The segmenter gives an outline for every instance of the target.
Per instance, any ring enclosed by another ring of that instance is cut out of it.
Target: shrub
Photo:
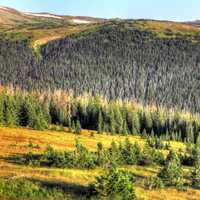
[[[91,169],[95,168],[95,163],[96,161],[94,156],[90,151],[89,153],[88,149],[83,146],[79,141],[80,140],[76,140],[76,144],[75,159],[75,165],[80,168],[86,168]]]
[[[178,156],[174,151],[170,151],[170,152],[167,158],[165,166],[162,168],[158,175],[163,181],[165,184],[166,185],[180,187],[182,187],[183,183],[183,173],[180,160]]]
[[[147,178],[146,182],[145,183],[145,187],[150,190],[155,189],[160,189],[164,188],[164,184],[161,178],[160,178],[156,176],[152,177]]]
[[[136,199],[133,182],[133,176],[130,175],[130,173],[114,168],[108,170],[101,176],[96,178],[95,189],[96,190],[98,195],[103,198],[115,199],[126,200],[132,200]]]
[[[0,179],[0,197],[3,199],[27,199],[25,200],[32,199],[50,199],[48,200],[55,199],[66,199],[63,193],[57,190],[51,190],[41,186],[39,183],[34,183],[26,179],[10,179],[8,180],[4,179]]]
[[[142,156],[140,147],[137,143],[133,144],[132,144],[127,138],[122,146],[121,152],[123,159],[124,163],[130,165],[138,164],[141,159],[141,155]]]
[[[42,158],[44,163],[51,167],[60,167],[58,168],[67,167],[73,167],[75,163],[75,159],[74,159],[73,155],[67,152],[59,152],[55,150],[51,147],[48,147],[44,154]]]

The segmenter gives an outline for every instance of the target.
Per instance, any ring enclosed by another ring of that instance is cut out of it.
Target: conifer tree
[[[111,110],[109,116],[110,114],[109,118],[110,116],[110,130],[111,134],[115,134],[116,132],[116,124],[113,110]]]
[[[150,133],[151,130],[153,125],[151,114],[150,112],[145,112],[144,115],[144,125],[147,132]]]
[[[95,185],[95,189],[100,198],[106,199],[127,200],[135,200],[136,198],[133,182],[133,178],[132,175],[127,172],[114,168],[110,168],[101,176],[97,178]]]
[[[100,142],[98,142],[97,145],[97,162],[98,166],[103,166],[104,168],[104,166],[108,161],[109,158],[108,158],[105,150],[102,143]]]
[[[122,134],[124,135],[128,135],[128,129],[126,120],[125,119],[123,123],[123,127]]]
[[[110,154],[110,159],[111,163],[109,163],[113,166],[116,166],[122,163],[123,161],[122,156],[121,158],[121,153],[117,144],[115,141],[112,141],[111,144],[111,146],[109,150]]]
[[[6,96],[6,98],[4,102],[4,114],[5,122],[7,126],[12,126],[16,125],[18,120],[17,119],[17,114],[14,103],[14,100],[12,96]]]
[[[133,112],[132,114],[132,118],[131,123],[132,121],[131,126],[131,133],[134,135],[138,135],[140,132],[140,122],[139,117],[137,112]]]
[[[4,100],[3,93],[1,93],[0,96],[0,125],[3,125],[4,123]]]
[[[100,109],[98,117],[98,132],[99,134],[103,133],[103,121],[102,112]]]
[[[77,135],[81,134],[82,128],[80,123],[79,120],[77,120],[75,128],[75,134],[79,134]]]
[[[116,108],[114,109],[115,127],[116,133],[117,133],[121,134],[123,130],[123,120],[124,122],[122,114],[119,108],[116,106]]]
[[[161,170],[158,175],[161,178],[165,184],[171,186],[182,187],[183,183],[183,173],[181,164],[180,160],[178,156],[175,151],[170,151],[170,152],[167,158],[165,165]]]
[[[194,153],[193,151],[194,156],[193,154],[194,160],[194,168],[192,172],[192,185],[195,187],[200,188],[200,136],[198,136],[195,146]]]

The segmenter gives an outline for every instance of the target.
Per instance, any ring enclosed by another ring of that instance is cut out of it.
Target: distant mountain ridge
[[[187,24],[195,26],[200,27],[200,20],[196,20],[194,21],[186,22]]]

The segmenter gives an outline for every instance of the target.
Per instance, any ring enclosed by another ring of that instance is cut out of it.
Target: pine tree
[[[117,133],[121,134],[123,130],[123,120],[124,122],[122,114],[119,108],[116,106],[116,108],[114,110],[115,126],[116,133]]]
[[[38,130],[42,130],[48,127],[48,123],[44,113],[43,112],[42,107],[34,97],[30,96],[26,99],[25,106],[25,107],[27,114],[27,125],[30,127]]]
[[[81,134],[82,128],[80,123],[79,120],[77,120],[75,128],[75,134],[79,134],[77,135]]]
[[[14,103],[14,100],[12,96],[6,96],[6,98],[4,102],[4,114],[5,122],[7,126],[14,126],[16,125],[18,120],[17,118],[17,114]]]
[[[98,132],[99,134],[103,133],[103,121],[102,112],[100,109],[98,117]]]
[[[4,98],[3,94],[4,93],[0,94],[0,125],[3,125],[4,123]]]
[[[194,143],[194,134],[192,122],[188,122],[186,125],[186,136],[187,134],[186,138],[187,136],[187,141],[193,143]]]
[[[123,123],[123,127],[122,134],[124,135],[128,135],[128,129],[126,120],[125,119]]]
[[[101,176],[96,178],[95,189],[100,198],[107,199],[131,200],[135,200],[136,198],[133,182],[133,178],[130,173],[114,168],[112,168],[108,170]]]
[[[200,136],[198,136],[197,141],[195,145],[195,149],[193,153],[194,154],[193,158],[194,156],[194,168],[192,172],[192,185],[195,187],[200,188]]]
[[[111,146],[109,150],[110,154],[110,162],[112,163],[109,163],[113,166],[116,166],[122,163],[123,161],[122,156],[121,158],[121,153],[117,144],[115,141],[112,141],[111,144]]]
[[[151,131],[151,138],[154,138],[155,136],[153,128]]]
[[[180,160],[178,156],[175,151],[170,151],[170,152],[167,158],[165,166],[162,168],[158,175],[158,177],[160,177],[166,185],[173,186],[182,187],[183,183],[183,173]]]
[[[145,112],[144,115],[144,125],[147,132],[148,132],[149,134],[152,129],[153,123],[152,119],[151,114],[150,112]]]
[[[108,158],[102,143],[100,142],[98,142],[97,145],[97,165],[99,166],[103,166],[103,168],[106,163],[107,161],[108,163]]]
[[[132,118],[131,122],[132,120],[131,127],[131,133],[134,135],[138,135],[140,132],[140,122],[139,117],[137,112],[133,112],[132,114]]]
[[[142,133],[142,138],[144,138],[144,139],[148,138],[148,136],[145,128]]]
[[[116,124],[113,110],[111,110],[109,115],[110,119],[110,130],[111,134],[115,134],[116,132]]]

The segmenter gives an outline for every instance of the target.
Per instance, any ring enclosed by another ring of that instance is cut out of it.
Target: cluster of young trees
[[[183,37],[160,38],[150,32],[139,29],[132,21],[127,22],[113,23],[101,27],[86,34],[79,34],[48,43],[41,48],[41,59],[36,58],[34,54],[27,44],[22,42],[15,42],[7,41],[3,38],[0,39],[0,79],[2,84],[12,84],[29,90],[36,89],[50,89],[61,88],[68,91],[73,90],[77,96],[85,92],[90,92],[94,94],[102,94],[110,99],[121,98],[135,99],[144,104],[149,104],[154,103],[158,105],[173,106],[188,109],[195,112],[200,111],[199,80],[199,58],[200,47],[199,42],[195,43]]]
[[[126,165],[151,165],[155,164],[162,165],[164,164],[165,160],[163,153],[156,149],[152,148],[146,143],[144,150],[136,143],[131,143],[127,138],[125,141],[119,144],[113,141],[110,147],[106,148],[100,143],[97,144],[97,148],[95,152],[90,151],[79,142],[79,140],[76,140],[75,149],[73,152],[66,151],[64,152],[55,151],[52,147],[48,147],[44,153],[39,155],[40,154],[35,154],[29,153],[25,155],[20,158],[20,162],[30,165],[37,165],[41,166],[43,165],[51,167],[55,167],[64,168],[66,167],[71,168],[75,168],[92,169],[96,167],[100,167],[107,168],[112,166],[116,167]]]
[[[174,186],[180,189],[182,189],[184,185],[183,171],[182,164],[181,156],[176,152],[172,150],[171,150],[168,155],[166,159],[165,164],[158,174],[154,177],[150,177],[147,181],[146,186],[150,189],[157,188],[161,188],[167,186]],[[192,152],[188,158],[187,154],[187,157],[190,161],[193,160],[192,165],[191,163],[189,164],[193,167],[191,173],[191,185],[196,188],[200,189],[200,136],[199,136],[195,145]],[[188,152],[184,153],[188,154]]]
[[[184,189],[185,183],[183,168],[183,163],[179,152],[171,149],[171,147],[167,147],[170,149],[166,159],[162,152],[154,147],[152,148],[147,139],[145,145],[142,149],[137,143],[132,143],[127,139],[120,143],[112,142],[109,148],[105,148],[102,143],[98,143],[96,151],[92,152],[82,145],[79,140],[76,140],[75,150],[72,152],[67,151],[63,152],[59,152],[50,147],[42,154],[35,154],[29,153],[20,158],[19,161],[24,164],[37,165],[43,165],[51,167],[92,169],[98,167],[105,168],[105,173],[99,177],[98,176],[95,184],[94,184],[96,192],[103,197],[119,197],[126,200],[131,199],[130,196],[135,198],[134,185],[135,180],[133,174],[118,169],[122,166],[133,165],[151,166],[156,165],[161,167],[156,176],[150,177],[145,180],[145,184],[146,188],[151,189],[169,187],[175,187],[179,189]],[[190,183],[192,187],[200,189],[200,138],[199,136],[196,143],[193,147],[193,150],[189,157],[193,157],[193,161],[191,165],[191,170]],[[181,152],[187,155],[188,151],[184,152]]]
[[[82,127],[85,129],[96,130],[99,134],[106,133],[127,135],[129,134],[136,135],[140,135],[145,138],[149,135],[155,140],[149,141],[151,145],[159,147],[159,140],[174,140],[195,143],[200,131],[200,116],[178,110],[179,109],[168,109],[163,107],[149,106],[143,106],[135,102],[124,100],[125,101],[117,100],[108,101],[106,98],[99,96],[92,96],[91,94],[87,94],[77,97],[69,93],[59,90],[52,92],[25,92],[18,89],[1,88],[0,95],[0,124],[8,126],[26,126],[41,130],[47,128],[49,124],[52,124],[69,127],[69,130],[74,132],[80,135]]]

